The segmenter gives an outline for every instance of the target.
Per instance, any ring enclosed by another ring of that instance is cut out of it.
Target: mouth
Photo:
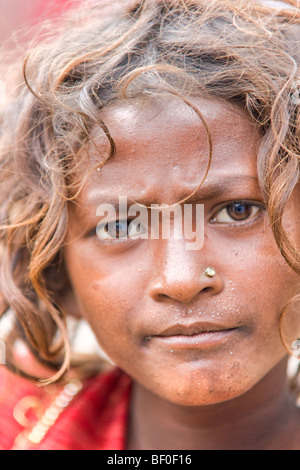
[[[223,325],[208,323],[195,323],[190,325],[180,324],[176,324],[171,326],[157,334],[146,338],[147,342],[154,342],[172,349],[180,348],[178,349],[192,348],[207,349],[229,340],[231,336],[240,329],[237,327],[230,327]]]

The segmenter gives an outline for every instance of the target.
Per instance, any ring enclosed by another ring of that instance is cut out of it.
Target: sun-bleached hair
[[[1,264],[0,291],[3,298],[2,315],[10,308],[17,319],[12,338],[23,337],[38,360],[56,367],[57,371],[53,379],[60,378],[69,366],[71,358],[64,313],[57,303],[57,295],[65,289],[68,282],[61,253],[68,224],[67,205],[78,193],[83,183],[73,176],[80,161],[79,151],[91,140],[91,130],[100,125],[108,139],[111,151],[105,163],[115,156],[115,144],[102,117],[102,110],[115,101],[158,98],[162,95],[177,96],[190,105],[189,97],[199,95],[238,104],[245,109],[263,135],[258,158],[258,176],[265,198],[273,234],[283,257],[295,272],[300,274],[300,254],[281,225],[284,209],[299,179],[300,95],[300,75],[298,65],[300,58],[299,37],[300,11],[296,2],[260,2],[252,0],[170,0],[114,1],[75,4],[62,18],[41,31],[35,44],[31,44],[23,64],[23,77],[8,98],[0,119],[0,232]],[[14,369],[18,368],[12,352],[7,354],[7,364]]]

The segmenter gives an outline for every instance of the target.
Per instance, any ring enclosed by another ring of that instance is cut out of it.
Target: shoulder
[[[129,397],[131,386],[131,380],[118,369],[113,369],[88,380],[83,383],[77,380],[72,380],[63,386],[58,385],[42,388],[24,379],[15,376],[3,368],[0,368],[0,384],[1,388],[0,403],[0,449],[64,450],[115,449],[122,449],[125,445]]]
[[[12,448],[14,444],[15,437],[27,426],[33,421],[34,409],[42,405],[44,398],[44,393],[32,383],[9,372],[4,366],[0,366],[0,450],[6,450]]]

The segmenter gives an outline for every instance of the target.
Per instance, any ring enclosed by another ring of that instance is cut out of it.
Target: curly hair
[[[56,374],[47,382],[61,378],[70,365],[71,354],[66,325],[66,315],[57,303],[57,295],[65,289],[68,281],[64,271],[64,261],[61,253],[68,225],[67,204],[77,195],[85,181],[74,178],[76,166],[80,164],[80,150],[92,140],[91,131],[96,126],[101,126],[110,144],[110,154],[105,161],[99,157],[100,164],[106,164],[115,154],[115,143],[102,117],[102,110],[115,101],[174,94],[189,103],[189,96],[199,95],[239,104],[247,111],[263,135],[258,158],[258,176],[264,195],[274,237],[284,259],[295,272],[300,274],[300,253],[282,227],[284,208],[299,179],[300,97],[300,79],[298,65],[300,59],[299,36],[300,12],[296,1],[278,2],[259,2],[255,0],[122,0],[88,4],[72,8],[57,22],[45,25],[23,61],[23,77],[17,80],[0,117],[0,236],[1,258],[0,291],[3,299],[2,316],[10,309],[16,319],[9,341],[11,345],[16,338],[23,338],[38,360],[56,368]],[[15,360],[12,348],[7,350],[7,366],[23,375]],[[94,169],[87,167],[86,176]]]

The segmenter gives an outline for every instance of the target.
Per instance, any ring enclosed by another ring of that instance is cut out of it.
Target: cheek
[[[279,252],[271,234],[261,238],[257,237],[252,246],[248,243],[244,245],[240,244],[238,249],[231,250],[226,258],[223,251],[223,266],[230,267],[227,272],[228,292],[227,301],[235,304],[241,316],[246,318],[255,335],[263,353],[264,347],[274,347],[273,354],[277,349],[280,355],[283,350],[279,330],[280,321],[283,310],[289,302],[299,291],[299,278],[289,267]]]
[[[113,361],[117,361],[118,355],[124,355],[124,351],[130,352],[130,341],[135,342],[131,333],[141,296],[145,293],[147,281],[145,281],[138,263],[128,266],[128,258],[125,264],[122,260],[122,256],[118,257],[116,262],[109,262],[97,254],[97,250],[90,250],[79,243],[68,247],[65,252],[65,256],[68,272],[81,314],[91,326],[101,346]]]
[[[235,312],[247,332],[247,344],[240,347],[239,354],[241,361],[252,365],[258,363],[264,368],[273,366],[287,352],[282,343],[280,335],[280,321],[283,310],[289,302],[299,291],[299,278],[289,267],[281,255],[274,240],[271,230],[267,229],[254,234],[252,238],[240,236],[238,240],[223,237],[223,241],[217,238],[210,247],[210,251],[215,253],[215,259],[219,260],[219,265],[215,264],[216,270],[220,272],[224,279],[225,288],[215,303],[224,312],[230,309]],[[255,370],[259,369],[255,365]]]

